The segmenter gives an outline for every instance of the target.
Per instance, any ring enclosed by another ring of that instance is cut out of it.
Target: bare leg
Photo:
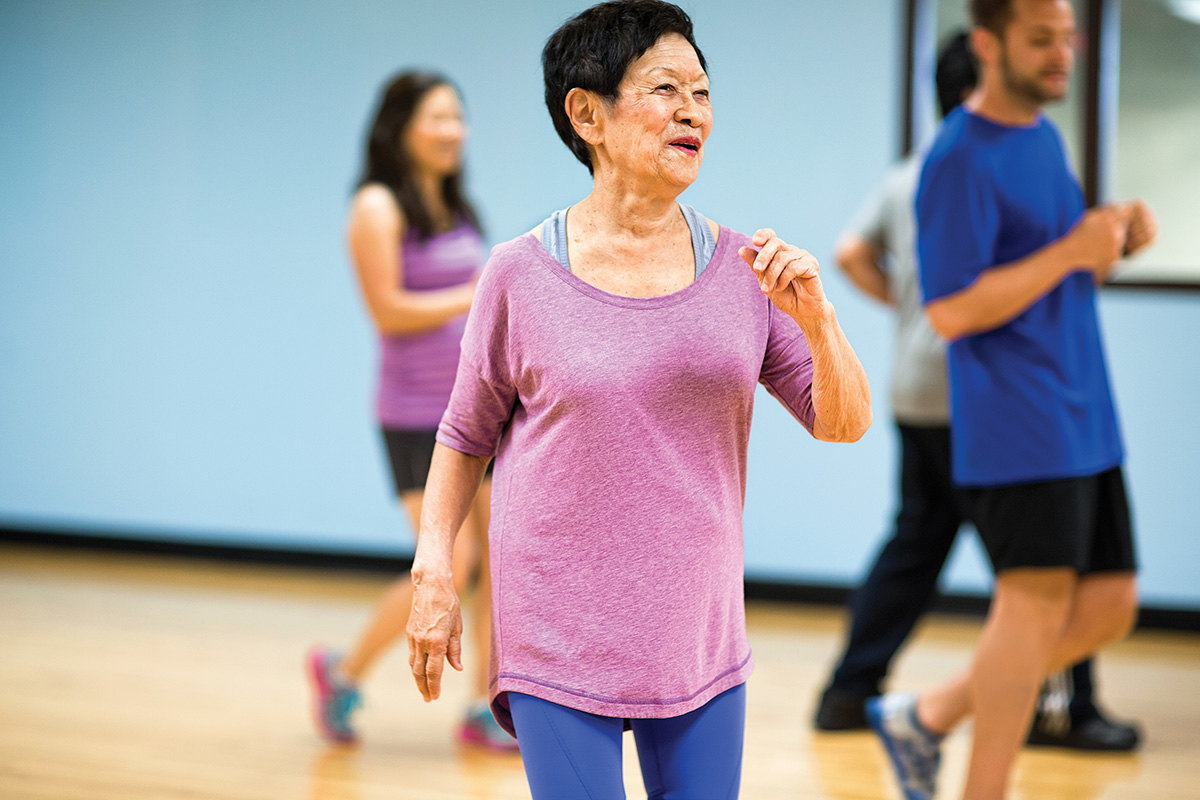
[[[1003,573],[997,580],[993,608],[974,661],[970,700],[976,714],[971,760],[964,797],[1002,799],[1012,764],[1027,733],[1041,683],[1048,673],[1051,658],[1066,629],[1071,612],[1077,578],[1070,569],[1017,569]]]
[[[1137,601],[1135,580],[1131,572],[1111,572],[1087,576],[1077,581],[1071,615],[1049,663],[1046,676],[1093,654],[1105,645],[1123,638],[1134,623]],[[919,719],[928,729],[937,733],[948,732],[973,711],[970,686],[973,673],[973,666],[946,683],[921,695],[918,711]]]
[[[993,603],[971,670],[919,698],[918,719],[934,732],[946,732],[973,711],[976,718],[971,762],[964,796],[971,800],[1002,799],[1011,766],[1028,730],[1040,684],[1046,675],[1078,660],[1128,633],[1136,606],[1136,593],[1132,573],[1103,573],[1078,580],[1070,569],[1016,569],[1003,572],[997,579]]]
[[[340,665],[342,676],[357,684],[367,675],[374,664],[405,632],[412,603],[412,583],[410,577],[405,576],[393,582],[385,592],[364,629]],[[461,595],[469,585],[477,559],[477,542],[475,536],[459,536],[456,542],[452,566],[456,591]],[[403,493],[400,499],[408,514],[414,530],[418,530],[423,494],[421,490]]]
[[[1091,655],[1103,647],[1124,638],[1132,629],[1136,621],[1138,600],[1135,574],[1131,572],[1107,572],[1085,576],[1078,581],[1073,610],[1062,638],[1052,657],[1047,671],[1047,675],[1070,666]]]

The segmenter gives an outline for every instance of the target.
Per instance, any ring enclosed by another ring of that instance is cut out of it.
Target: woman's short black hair
[[[694,49],[702,67],[707,71],[706,62],[694,39],[692,22],[687,13],[674,4],[660,0],[612,0],[591,7],[565,22],[547,41],[542,56],[546,104],[558,134],[577,158],[592,172],[591,156],[587,143],[575,132],[565,110],[565,98],[574,87],[590,91],[609,101],[616,100],[618,87],[631,63],[656,44],[662,36],[672,33],[682,36]]]
[[[943,117],[947,115],[962,102],[964,93],[974,89],[978,83],[978,69],[975,55],[970,45],[968,32],[961,31],[954,34],[947,40],[940,53],[936,68],[936,83],[940,109]]]

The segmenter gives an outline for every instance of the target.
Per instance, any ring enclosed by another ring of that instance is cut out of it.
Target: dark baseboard
[[[0,527],[0,543],[99,551],[158,555],[228,562],[279,565],[392,574],[410,569],[412,561],[408,557],[278,548],[266,548],[125,536],[84,534],[74,531],[16,529]],[[848,602],[854,588],[846,585],[789,582],[746,579],[745,596],[749,599],[844,607]],[[1139,611],[1138,628],[1164,630],[1200,632],[1200,609],[1142,606]],[[986,614],[989,598],[981,595],[943,594],[935,600],[932,611],[981,617]]]
[[[391,574],[408,570],[413,563],[410,557],[280,548],[267,548],[170,539],[159,539],[128,536],[86,534],[73,531],[12,529],[0,527],[0,544],[14,544],[104,552],[120,552],[239,563],[294,566]]]
[[[835,606],[846,606],[854,590],[852,586],[843,585],[763,581],[747,579],[745,583],[745,594],[748,599],[776,601]],[[938,596],[931,607],[931,611],[946,614],[958,614],[981,617],[987,613],[989,597],[977,595],[947,594]]]
[[[853,592],[853,587],[838,585],[760,581],[747,579],[745,586],[746,598],[753,599],[846,607]],[[1142,605],[1139,609],[1137,629],[1200,632],[1200,610]],[[931,607],[932,612],[982,617],[986,615],[991,599],[985,595],[952,594],[938,594]]]

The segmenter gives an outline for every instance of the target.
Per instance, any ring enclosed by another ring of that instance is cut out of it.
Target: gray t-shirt
[[[946,425],[949,421],[946,358],[946,344],[932,329],[924,313],[917,271],[914,198],[922,164],[921,155],[913,155],[890,169],[879,186],[856,214],[848,229],[882,249],[888,254],[889,285],[896,311],[897,323],[891,387],[891,400],[894,416],[901,423],[921,426]]]

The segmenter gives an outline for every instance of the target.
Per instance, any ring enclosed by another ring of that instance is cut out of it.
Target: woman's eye
[[[668,84],[664,84],[657,87],[655,91],[664,92],[674,92],[675,88],[673,85]]]

